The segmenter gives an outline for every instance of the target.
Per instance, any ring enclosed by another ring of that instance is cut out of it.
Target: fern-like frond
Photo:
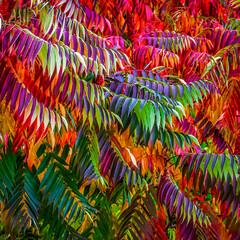
[[[187,197],[180,190],[173,182],[170,177],[168,173],[164,173],[160,178],[160,179],[157,191],[157,197],[160,204],[164,204],[167,209],[169,210],[170,214],[172,213],[175,215],[177,224],[179,225],[180,231],[180,237],[183,239],[189,239],[200,238],[204,239],[207,238],[207,227],[211,225],[211,220],[207,214],[205,213]]]

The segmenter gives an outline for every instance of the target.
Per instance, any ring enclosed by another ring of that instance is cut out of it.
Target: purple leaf
[[[128,169],[126,165],[124,165],[122,169],[121,176],[120,174],[120,179],[122,179],[125,174],[127,170]]]
[[[124,83],[120,83],[117,88],[116,90],[116,94],[122,94],[124,86]]]
[[[177,215],[179,219],[179,217],[181,208],[184,197],[184,194],[183,193],[179,193],[177,205]]]
[[[98,52],[100,57],[100,62],[104,65],[105,60],[104,62],[104,56],[102,48],[98,48]]]
[[[84,88],[84,86],[82,81],[80,81],[80,87],[79,102],[79,107],[80,113],[82,110],[82,103]]]
[[[199,171],[202,160],[205,155],[204,154],[200,154],[196,162],[195,169],[195,173],[197,177],[199,172]]]
[[[28,105],[32,97],[31,93],[27,93],[26,98],[26,99],[24,108],[25,110]]]
[[[222,36],[221,43],[221,44],[220,48],[224,48],[226,42],[226,38],[229,32],[230,31],[227,31],[225,30]]]
[[[167,182],[164,186],[161,192],[161,195],[160,202],[163,203],[164,199],[169,188],[172,184],[171,182]]]
[[[206,172],[207,167],[209,163],[210,159],[212,155],[211,154],[207,154],[206,160],[204,166],[204,172]]]
[[[230,154],[228,155],[230,159],[231,167],[233,170],[234,164],[234,159],[232,154]]]
[[[96,47],[92,46],[91,45],[93,54],[93,60],[96,61],[97,59],[97,53],[98,51]]]
[[[29,66],[30,63],[33,55],[33,53],[37,45],[38,41],[37,39],[34,39],[31,45],[29,52],[27,56],[27,65]]]
[[[191,155],[190,154],[186,154],[182,159],[181,163],[181,167],[183,167],[186,163],[188,159]]]
[[[62,73],[61,75],[62,69],[60,69],[60,74],[59,74],[57,82],[55,86],[54,93],[55,99],[57,97],[59,89],[61,85],[62,79]],[[67,72],[66,75],[68,75]]]
[[[69,38],[69,34],[68,31],[65,31],[64,34],[64,38],[65,42],[64,40],[65,44],[65,45],[70,46]],[[72,34],[72,36],[73,36],[73,35]]]
[[[137,103],[138,100],[136,99],[132,99],[132,101],[129,107],[128,112],[128,117],[130,113]]]
[[[129,169],[128,172],[128,186],[130,186],[132,176],[132,172],[133,173],[131,169]]]
[[[124,95],[126,96],[130,96],[131,89],[130,85],[127,84],[125,87],[125,90]]]
[[[226,155],[224,154],[222,154],[221,158],[222,158],[221,165],[221,169],[222,171],[226,160]]]
[[[183,97],[184,91],[184,87],[181,85],[178,86],[180,93],[182,99]]]
[[[173,186],[172,184],[169,188],[165,197],[165,205],[168,206],[168,204],[170,196],[172,196],[173,191],[175,188],[174,184]]]
[[[19,57],[19,55],[20,55],[22,51],[24,46],[25,46],[26,42],[28,39],[28,35],[27,34],[23,34],[23,35],[19,44],[17,52],[17,56]]]
[[[176,99],[177,95],[177,87],[175,85],[171,85],[171,87],[173,95],[174,101]]]
[[[43,114],[44,108],[42,103],[38,104],[40,105],[40,112],[39,116],[40,124],[42,122],[43,118]]]
[[[107,112],[103,107],[102,110],[105,115],[105,118],[108,125],[110,126],[111,124],[109,121],[108,113]]]
[[[188,210],[189,204],[189,199],[185,197],[184,196],[185,208],[185,213],[186,215]]]
[[[136,186],[138,178],[138,176],[139,175],[135,174],[135,186]]]
[[[10,33],[6,34],[7,35],[3,38],[2,49],[2,54],[5,54],[5,52],[8,48],[9,50],[8,46],[10,35]]]
[[[214,154],[213,159],[212,168],[212,172],[216,164],[216,162],[218,158],[218,154]]]
[[[115,185],[118,179],[116,178],[119,176],[120,172],[120,170],[122,163],[121,161],[118,161],[114,174],[113,184]]]
[[[117,103],[116,103],[115,107],[114,112],[117,113],[120,107],[123,103],[125,100],[125,98],[123,97],[118,97]]]
[[[42,47],[43,43],[43,41],[39,41],[34,53],[32,60],[33,65],[35,60],[35,59],[37,55]]]
[[[9,47],[10,49],[12,46],[16,41],[20,35],[21,31],[22,30],[16,29],[14,35],[11,40]]]
[[[130,104],[132,100],[133,99],[129,98],[125,100],[122,107],[121,114],[121,118],[122,118],[127,109]]]
[[[109,156],[102,164],[104,166],[103,171],[103,173],[102,173],[104,177],[106,175],[108,171],[113,158],[115,154],[116,153],[112,152],[111,153]]]
[[[10,107],[10,111],[12,111],[14,109],[18,96],[21,86],[21,83],[17,83],[15,86],[12,97]]]
[[[138,92],[138,87],[135,85],[133,85],[132,89],[133,87],[133,95],[132,96],[133,98],[137,98]]]
[[[158,91],[159,93],[163,93],[164,88],[162,84],[159,84],[158,87]]]
[[[226,41],[226,42],[225,46],[233,45],[231,44],[233,39],[236,35],[236,31],[231,31]]]
[[[178,189],[176,187],[173,191],[170,201],[170,205],[169,206],[170,212],[171,212],[176,199],[176,197],[178,193]]]
[[[29,49],[32,43],[33,39],[30,37],[29,36],[26,43],[22,54],[23,54],[22,57],[22,58],[23,63],[27,55]]]

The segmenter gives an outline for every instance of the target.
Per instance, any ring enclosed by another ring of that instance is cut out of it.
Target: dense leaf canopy
[[[240,28],[240,0],[234,0],[145,0],[49,0],[0,0],[0,195],[1,239],[144,239],[175,240],[240,239]]]

